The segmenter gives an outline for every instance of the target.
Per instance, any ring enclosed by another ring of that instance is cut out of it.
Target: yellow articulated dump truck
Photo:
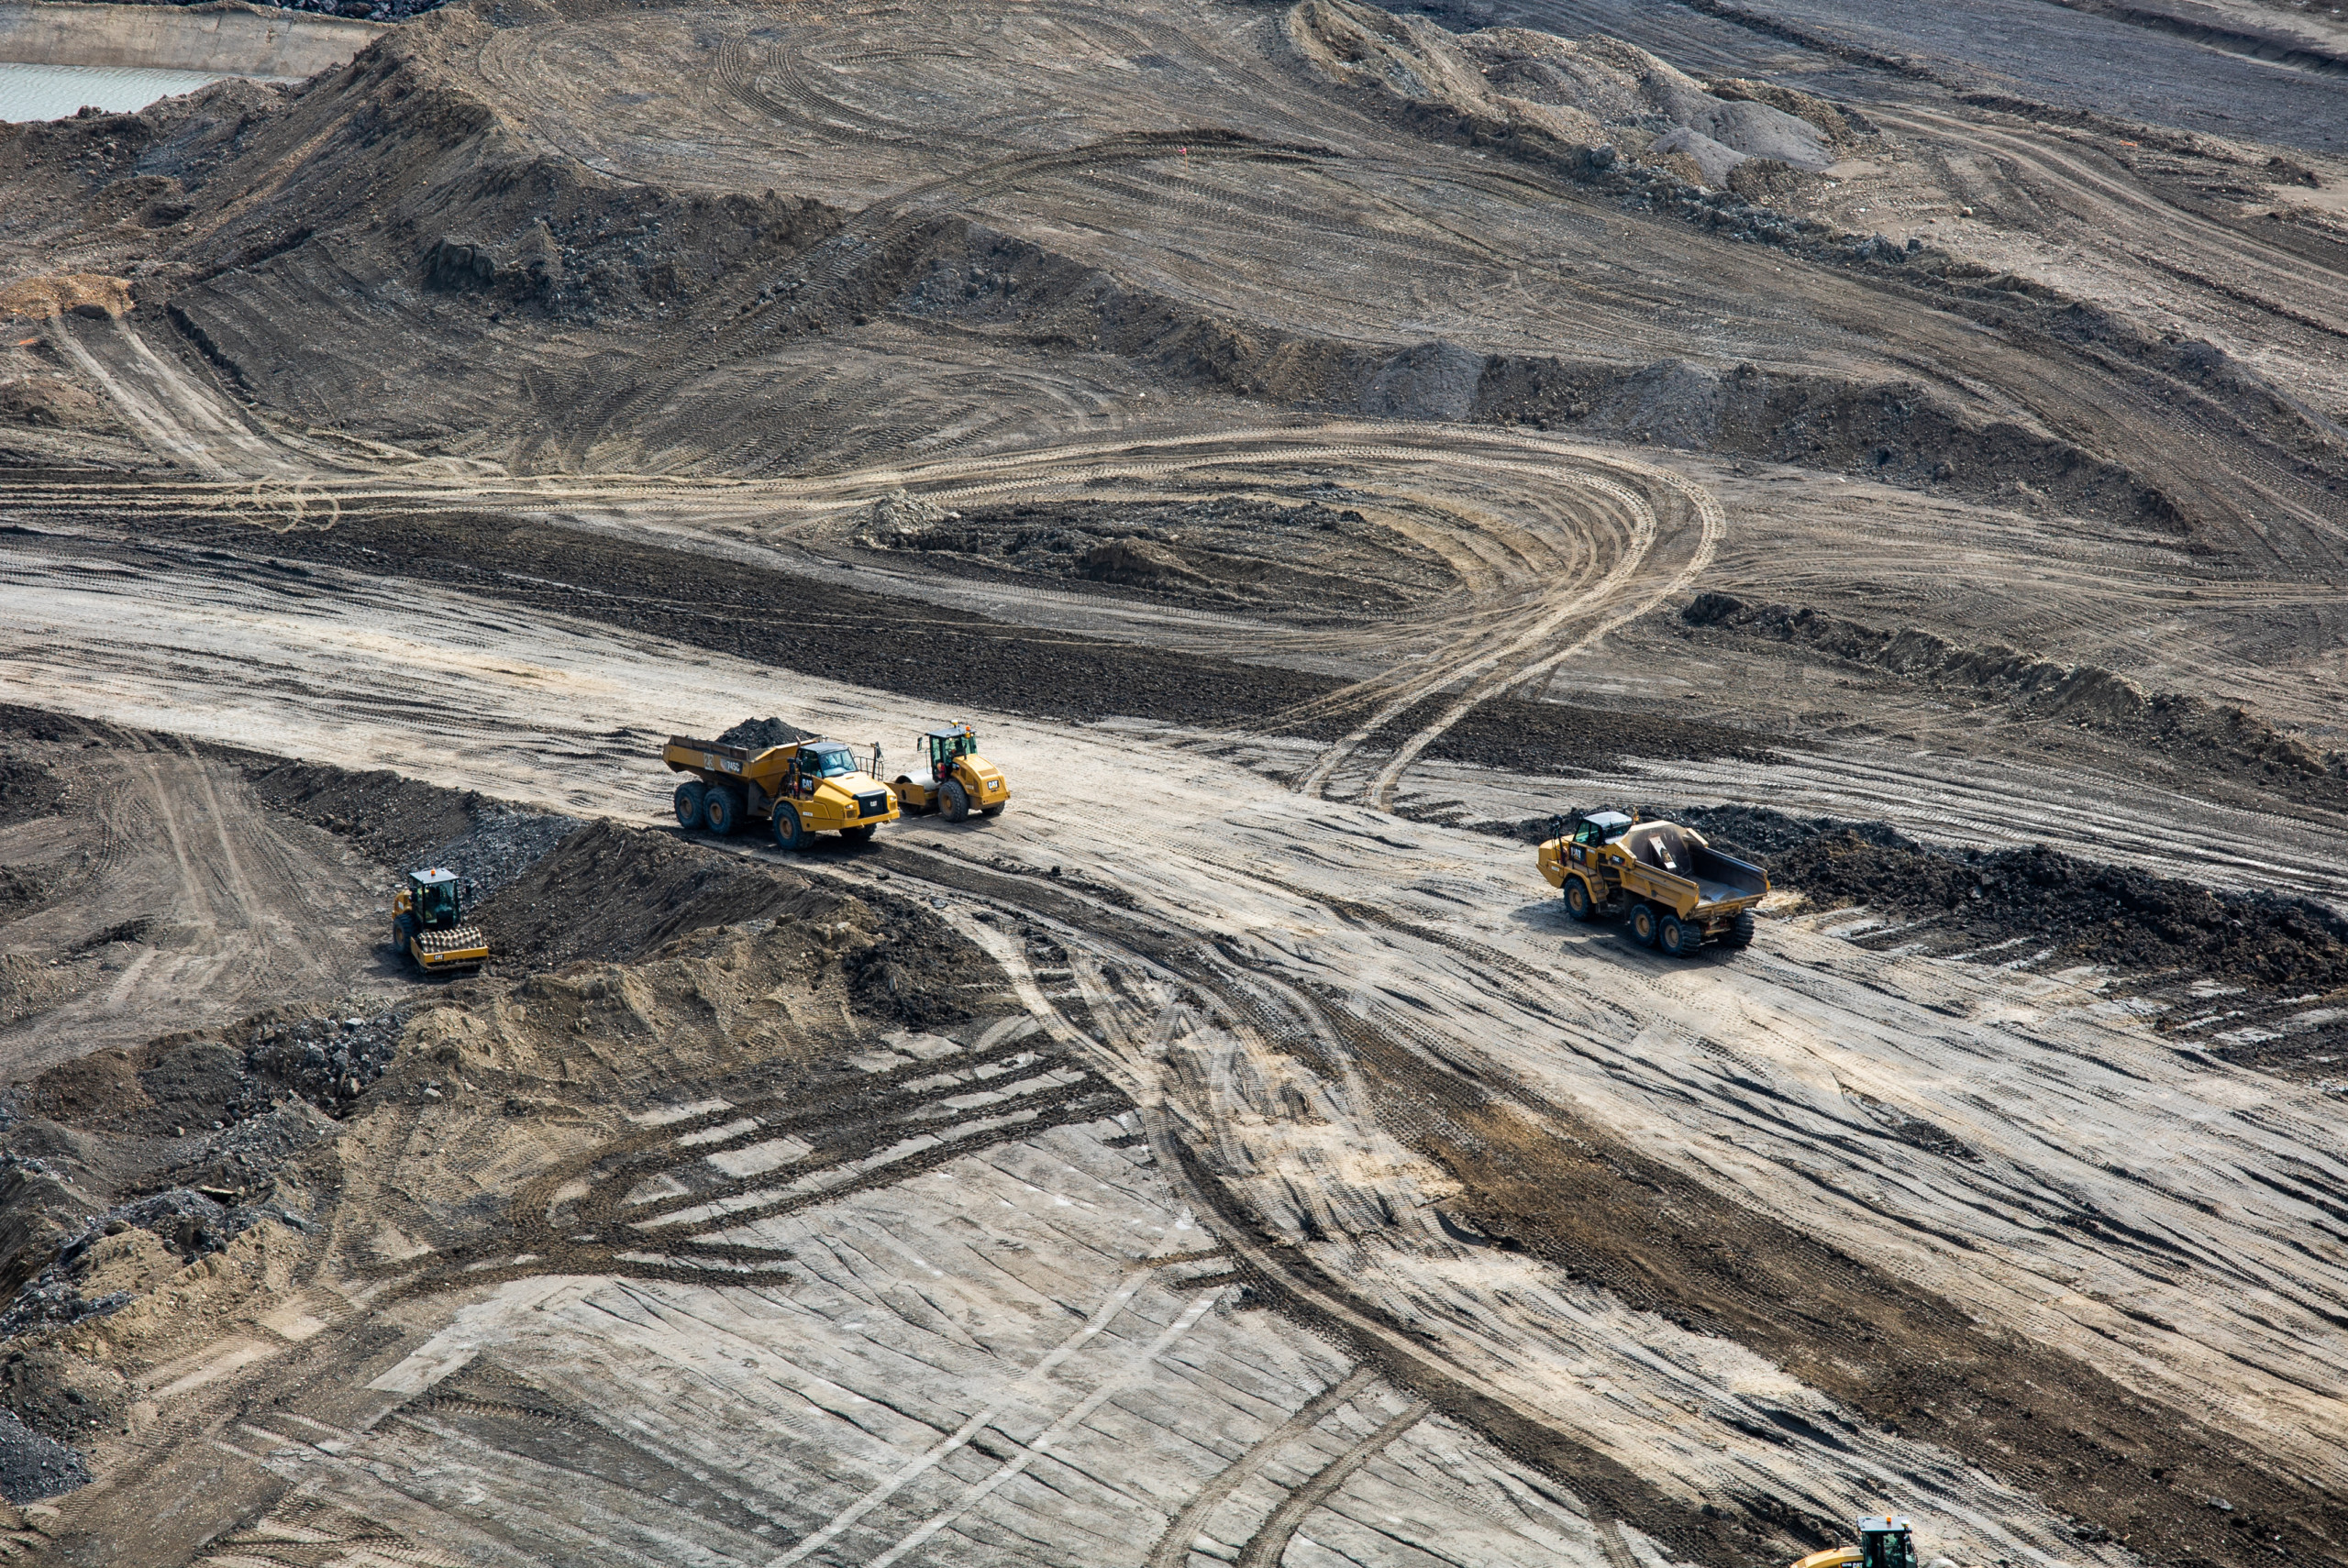
[[[483,931],[463,921],[463,901],[467,889],[454,872],[445,867],[430,867],[410,873],[405,886],[394,897],[393,907],[393,944],[422,972],[433,975],[471,973],[479,969],[492,955]]]
[[[1621,812],[1605,811],[1554,820],[1551,836],[1538,847],[1538,867],[1551,885],[1561,889],[1567,912],[1578,921],[1622,914],[1635,940],[1676,956],[1689,955],[1707,944],[1737,950],[1750,945],[1755,933],[1755,910],[1770,889],[1762,868],[1715,851],[1696,831],[1666,822],[1641,822]]]
[[[837,832],[851,841],[870,840],[877,827],[900,816],[895,798],[843,743],[813,738],[758,750],[685,737],[671,737],[662,756],[670,769],[692,775],[674,790],[674,809],[680,826],[729,835],[757,823],[767,823],[777,846],[792,852],[809,848],[816,833]]]
[[[908,812],[936,811],[950,822],[963,822],[974,810],[989,819],[1002,814],[1011,795],[1002,771],[978,753],[975,728],[965,723],[933,729],[915,738],[916,775],[899,775],[892,787]]]

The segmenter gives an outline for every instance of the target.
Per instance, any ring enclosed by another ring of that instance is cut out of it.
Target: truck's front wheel
[[[1652,905],[1641,901],[1634,906],[1630,914],[1630,933],[1640,944],[1651,947],[1656,944],[1659,925],[1657,912]]]
[[[803,852],[809,845],[813,837],[805,829],[795,806],[785,801],[775,809],[770,824],[773,840],[778,847],[788,852]]]
[[[1576,921],[1588,922],[1593,917],[1594,908],[1587,883],[1578,877],[1568,876],[1563,892],[1564,902],[1567,912]]]

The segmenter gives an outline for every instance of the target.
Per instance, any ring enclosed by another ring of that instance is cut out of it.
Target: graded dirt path
[[[2062,1389],[2057,1426],[2318,1531],[2342,1470],[2339,1361],[2325,1323],[2343,1285],[2327,1256],[2298,1244],[2347,1176],[2329,1148],[2329,1098],[2178,1052],[2039,981],[1859,952],[1804,926],[1772,923],[1761,945],[1732,962],[1673,965],[1564,923],[1516,847],[1298,793],[1193,742],[1122,726],[1066,726],[978,714],[1031,792],[987,826],[900,825],[871,855],[817,854],[801,864],[847,885],[935,886],[941,906],[1004,965],[1045,1034],[1137,1108],[1161,1171],[1249,1277],[1327,1326],[1436,1410],[1575,1480],[1582,1504],[1707,1561],[1728,1548],[1686,1533],[1700,1504],[1764,1496],[1803,1516],[1855,1513],[1886,1490],[1934,1512],[1952,1551],[1977,1560],[2096,1557],[2049,1509],[2176,1541],[2218,1529],[2184,1489],[2088,1471],[2040,1442],[2027,1385]],[[294,588],[240,573],[127,595],[91,583],[20,535],[11,659],[55,701],[241,745],[301,729],[308,755],[360,767],[396,757],[417,776],[648,823],[664,810],[663,778],[644,763],[659,734],[778,708],[860,744],[909,726],[889,697],[520,611],[312,571]],[[1013,1504],[980,1467],[954,1493],[891,1494],[884,1552]],[[409,1495],[476,1496],[422,1485],[461,1428],[419,1414],[365,1440]],[[788,1194],[759,1168],[792,1148],[708,1112],[735,1147],[775,1149],[730,1170],[748,1208],[725,1240],[760,1242],[759,1206]],[[1556,1233],[1509,1182],[1583,1182],[1611,1166],[1589,1198],[1590,1231]],[[1051,980],[980,920],[984,908],[1047,933],[1069,956]],[[333,1434],[260,1423],[246,1452],[277,1464]],[[1357,1495],[1379,1463],[1340,1446],[1298,1465],[1347,1465],[1331,1496]],[[1277,1429],[1345,1371],[1326,1365],[1257,1422]],[[1169,1299],[1134,1331],[1144,1358],[1194,1307]],[[1407,1404],[1371,1404],[1343,1419],[1396,1441]],[[1120,802],[1113,833],[1047,804],[1054,797]],[[1823,1270],[1844,1280],[1817,1317],[1789,1305]],[[535,1369],[579,1364],[541,1339],[513,1353]],[[1914,1408],[1879,1405],[1885,1386],[1929,1389]],[[412,1308],[419,1332],[446,1325],[429,1297]],[[2258,1474],[2220,1456],[2256,1441]],[[1068,1414],[1039,1410],[1031,1448]],[[620,1309],[589,1288],[588,1322]]]

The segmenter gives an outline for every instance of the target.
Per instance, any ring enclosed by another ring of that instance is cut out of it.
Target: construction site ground
[[[0,128],[0,1551],[73,1564],[717,1563],[1770,1568],[1890,1505],[1954,1568],[2348,1562],[2348,360],[2336,19],[2265,4],[1654,6],[1587,0],[1398,17],[1341,3],[628,7],[487,0],[422,14],[299,88],[230,82],[135,115]],[[909,767],[917,731],[968,720],[1014,790],[999,819],[910,819],[801,854],[677,829],[660,744],[772,716]],[[1674,815],[1773,871],[1755,945],[1675,961],[1567,916],[1531,850],[1555,812],[1600,804]],[[418,977],[386,940],[402,875],[453,867],[496,954],[476,977]]]

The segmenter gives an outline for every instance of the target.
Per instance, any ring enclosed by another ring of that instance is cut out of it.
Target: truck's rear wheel
[[[1656,941],[1662,951],[1672,957],[1684,957],[1695,952],[1701,944],[1701,931],[1698,928],[1684,922],[1675,914],[1665,914],[1658,922]]]
[[[1576,921],[1588,922],[1593,917],[1594,908],[1587,884],[1579,877],[1568,876],[1564,889],[1564,902],[1567,912]]]
[[[868,823],[857,826],[847,827],[840,830],[843,839],[857,843],[869,843],[873,837],[877,830],[878,823]]]
[[[1652,947],[1657,943],[1658,921],[1656,911],[1647,902],[1634,904],[1630,913],[1630,932],[1634,940],[1643,945]]]
[[[694,778],[680,784],[674,793],[673,802],[676,818],[681,826],[688,831],[698,829],[703,824],[706,785]]]
[[[707,789],[704,798],[704,818],[706,824],[712,832],[722,836],[732,834],[740,826],[745,812],[744,803],[738,792],[729,787],[722,786]]]
[[[1750,946],[1755,937],[1756,923],[1755,916],[1748,910],[1735,916],[1730,932],[1722,940],[1722,945],[1733,950],[1740,950]]]
[[[812,836],[805,829],[795,806],[786,802],[777,807],[770,823],[771,834],[776,846],[788,852],[803,852],[812,841]]]
[[[969,813],[969,801],[967,791],[958,780],[948,779],[941,788],[938,794],[939,810],[948,822],[960,823],[966,820]]]

